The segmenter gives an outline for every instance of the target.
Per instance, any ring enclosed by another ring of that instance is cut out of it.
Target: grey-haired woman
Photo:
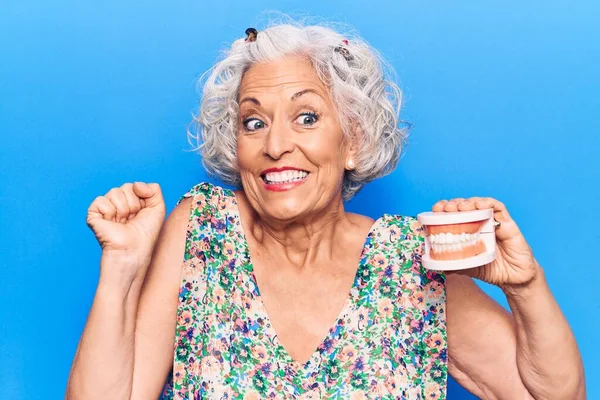
[[[73,365],[67,391],[68,399],[147,399],[154,398],[261,399],[331,398],[350,399],[444,399],[448,372],[473,394],[485,399],[585,399],[584,373],[576,342],[547,285],[543,271],[503,203],[491,198],[441,200],[432,211],[451,212],[491,208],[500,225],[496,232],[498,255],[493,263],[447,275],[424,269],[421,262],[426,234],[415,218],[387,214],[376,220],[344,211],[344,203],[364,185],[394,169],[406,137],[398,122],[400,91],[386,73],[382,59],[361,39],[344,36],[324,26],[277,25],[263,31],[248,30],[248,38],[235,41],[227,54],[207,74],[196,134],[205,167],[211,174],[240,189],[233,191],[202,182],[183,195],[163,226],[165,206],[158,184],[128,183],[95,199],[88,210],[88,223],[102,246],[101,273],[96,295]],[[513,313],[508,313],[478,288],[473,277],[501,287]]]

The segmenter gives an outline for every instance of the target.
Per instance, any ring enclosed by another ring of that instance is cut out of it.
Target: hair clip
[[[349,41],[347,40],[342,40],[342,45],[335,47],[334,51],[339,53],[348,61],[352,60],[353,58],[349,51],[345,46],[349,46]]]
[[[256,41],[257,35],[258,35],[258,31],[254,28],[248,28],[244,31],[247,36],[245,40],[247,42],[252,42]]]

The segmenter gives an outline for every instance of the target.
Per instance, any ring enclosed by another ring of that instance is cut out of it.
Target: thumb
[[[133,190],[136,195],[143,201],[144,207],[149,208],[160,206],[164,205],[164,202],[160,186],[156,183],[152,183],[148,184],[141,182],[135,182],[133,186]]]

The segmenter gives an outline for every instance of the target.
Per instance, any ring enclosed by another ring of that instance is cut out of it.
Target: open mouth
[[[305,180],[308,176],[309,172],[301,170],[286,170],[284,171],[270,172],[260,175],[266,185],[281,185],[299,183]]]

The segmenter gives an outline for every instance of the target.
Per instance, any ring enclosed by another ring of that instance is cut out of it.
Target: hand
[[[87,225],[92,229],[102,249],[102,259],[106,258],[129,267],[131,271],[119,271],[120,273],[127,272],[127,277],[135,277],[140,269],[144,269],[148,266],[151,259],[154,246],[158,238],[165,216],[165,205],[159,184],[154,183],[148,184],[137,182],[133,184],[127,183],[118,188],[113,188],[104,196],[97,197],[89,207],[87,215]]]
[[[516,224],[510,216],[504,204],[492,198],[474,197],[469,199],[457,198],[449,201],[443,200],[433,205],[432,212],[447,212],[468,211],[486,209],[494,209],[494,219],[502,224],[495,230],[496,240],[496,259],[492,262],[482,266],[464,270],[455,271],[455,273],[471,276],[504,289],[513,286],[519,286],[531,282],[537,275],[540,268],[535,259],[531,249]]]

